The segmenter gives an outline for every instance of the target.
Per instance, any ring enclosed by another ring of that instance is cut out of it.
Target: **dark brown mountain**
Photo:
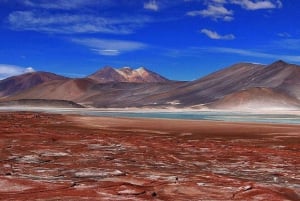
[[[279,61],[267,66],[257,64],[245,63],[239,63],[209,75],[196,81],[190,82],[176,90],[176,93],[173,93],[164,100],[171,101],[175,101],[179,102],[184,106],[190,105],[205,104],[218,100],[229,94],[254,87],[261,87],[275,89],[279,89],[300,100],[300,66],[286,63],[282,61]]]
[[[251,82],[251,76],[260,71],[265,67],[263,65],[247,63],[239,63],[226,68],[194,81],[188,82],[184,85],[169,92],[169,94],[162,99],[166,102],[176,102],[183,106],[189,106],[208,103],[212,102],[221,98],[228,94],[235,92],[248,87],[248,83]]]
[[[10,77],[3,80],[0,80],[0,97],[10,96],[19,92],[22,92],[33,87],[45,82],[53,80],[64,80],[68,78],[51,73],[45,72],[30,72],[32,73],[28,73],[17,76]]]
[[[300,100],[300,66],[292,64],[288,64],[288,63],[281,61],[279,61],[272,64],[265,68],[261,75],[257,75],[257,82],[261,84],[258,85],[263,85],[267,86],[271,88],[279,89],[283,91],[284,91],[290,95],[295,97]],[[252,85],[255,86],[255,84]]]
[[[102,69],[89,76],[88,77],[100,83],[117,82],[123,82],[144,83],[149,83],[166,82],[169,80],[165,78],[156,73],[142,67],[135,70],[131,69],[130,67],[126,67],[119,69],[115,69],[111,67],[106,67]]]
[[[54,80],[43,83],[32,88],[9,97],[9,100],[28,99],[44,99],[65,100],[74,101],[76,102],[80,97],[88,95],[88,91],[92,86],[96,85],[97,82],[91,79],[87,78],[72,79],[68,79],[58,80]]]

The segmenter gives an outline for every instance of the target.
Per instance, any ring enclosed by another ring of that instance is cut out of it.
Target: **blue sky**
[[[251,62],[267,64],[281,59],[291,63],[300,64],[300,0],[294,0],[50,0],[0,0],[0,78],[29,71],[48,71],[72,77],[79,77],[88,75],[107,65],[119,68],[125,66],[136,68],[142,66],[159,73],[171,79],[182,80],[192,80],[203,76],[222,68],[238,62]]]

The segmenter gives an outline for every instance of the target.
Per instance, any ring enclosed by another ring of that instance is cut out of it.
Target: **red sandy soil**
[[[213,122],[207,121],[190,121],[176,120],[109,118],[72,116],[22,112],[16,113],[0,113],[0,200],[138,200],[278,200],[300,200],[300,126]]]

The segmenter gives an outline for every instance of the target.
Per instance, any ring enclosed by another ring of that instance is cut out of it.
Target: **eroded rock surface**
[[[296,200],[300,200],[300,126],[249,124],[237,124],[217,122],[164,120],[147,120],[108,118],[81,117],[19,112],[20,113],[0,113],[0,200],[7,200]]]

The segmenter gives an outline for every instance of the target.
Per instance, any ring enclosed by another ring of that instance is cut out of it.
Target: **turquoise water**
[[[94,116],[111,117],[120,117],[143,118],[153,118],[174,119],[197,120],[212,120],[217,121],[240,122],[252,122],[271,123],[294,124],[300,124],[300,112],[294,112],[290,114],[257,114],[246,112],[226,112],[204,111],[193,111],[171,112],[154,112],[136,111],[132,112],[126,111],[107,111],[103,110],[81,109],[61,109],[57,108],[53,109],[47,108],[0,108],[0,110],[5,111],[36,111],[53,113],[66,114],[74,114]]]
[[[263,114],[241,113],[219,112],[94,112],[88,111],[90,112],[82,112],[79,114],[86,115],[98,116],[115,117],[122,117],[145,118],[155,118],[174,119],[197,120],[210,120],[218,121],[241,122],[253,122],[272,123],[295,124],[300,124],[300,115],[273,114]]]

